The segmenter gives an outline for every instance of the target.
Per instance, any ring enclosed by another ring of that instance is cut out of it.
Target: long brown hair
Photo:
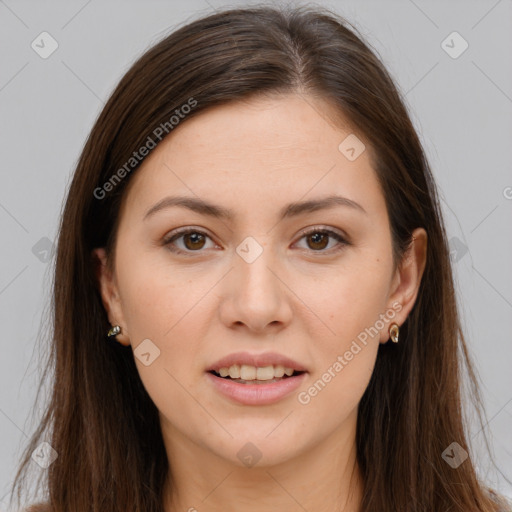
[[[131,349],[106,341],[105,334],[110,326],[98,292],[92,250],[102,246],[112,255],[121,199],[141,160],[132,160],[140,147],[158,144],[173,128],[213,106],[264,94],[311,94],[328,102],[368,139],[374,156],[372,162],[385,196],[390,222],[395,262],[399,263],[416,227],[424,227],[428,234],[427,262],[416,303],[401,331],[400,343],[380,345],[373,375],[359,405],[357,429],[357,456],[365,483],[361,510],[365,512],[428,511],[499,511],[487,488],[478,480],[471,457],[454,469],[441,457],[453,441],[469,452],[462,397],[463,365],[467,370],[474,404],[481,420],[481,400],[458,316],[447,240],[433,177],[401,95],[378,57],[350,23],[328,9],[304,6],[292,8],[261,6],[226,10],[203,17],[178,28],[139,58],[120,81],[98,118],[82,151],[62,214],[53,287],[52,318],[53,332],[46,369],[52,377],[52,398],[23,458],[12,488],[19,500],[33,450],[45,439],[58,454],[57,459],[43,472],[48,508],[51,512],[162,511],[162,487],[171,470],[168,466],[156,408],[139,378]]]

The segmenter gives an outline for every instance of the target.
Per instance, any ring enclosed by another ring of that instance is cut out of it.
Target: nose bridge
[[[244,293],[249,292],[249,296],[253,296],[257,299],[260,292],[264,294],[263,300],[269,301],[277,284],[275,275],[271,270],[275,265],[275,259],[271,248],[268,243],[269,237],[260,236],[257,240],[254,236],[248,236],[240,243],[236,249],[237,257],[235,261],[237,288],[242,288]]]
[[[224,318],[230,323],[243,323],[254,330],[262,330],[268,325],[276,322],[285,323],[289,321],[291,312],[287,299],[286,288],[276,275],[279,271],[278,260],[267,242],[269,238],[264,236],[258,238],[249,236],[237,246],[229,293],[228,307],[224,312],[229,318]]]

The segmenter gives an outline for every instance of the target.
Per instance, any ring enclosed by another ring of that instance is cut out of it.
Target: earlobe
[[[95,274],[100,295],[110,323],[112,327],[117,326],[121,326],[121,333],[115,337],[117,341],[124,345],[130,345],[128,332],[122,311],[121,303],[114,276],[112,273],[108,264],[108,257],[104,248],[97,248],[92,251],[92,256],[95,269]]]
[[[393,321],[400,327],[405,321],[413,307],[417,297],[426,264],[427,246],[427,232],[422,228],[416,228],[412,234],[411,243],[396,271],[393,282],[394,287],[391,291],[389,299],[389,307],[394,304],[399,303],[402,308],[397,313]],[[389,340],[389,334],[387,331],[380,340],[385,343]]]

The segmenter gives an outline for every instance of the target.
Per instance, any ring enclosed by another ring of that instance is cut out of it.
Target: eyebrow
[[[172,207],[181,207],[186,208],[199,214],[230,221],[234,219],[235,215],[233,211],[198,198],[186,196],[169,196],[164,198],[147,210],[143,217],[144,221],[159,211]],[[365,209],[358,203],[350,199],[337,195],[331,195],[323,198],[301,202],[293,202],[282,208],[279,214],[280,220],[284,219],[294,217],[304,213],[308,213],[324,209],[329,209],[339,206],[343,206],[358,210],[366,214]]]

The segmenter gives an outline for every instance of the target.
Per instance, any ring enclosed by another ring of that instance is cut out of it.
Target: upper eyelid
[[[307,233],[318,231],[324,231],[331,232],[337,234],[341,237],[344,238],[348,238],[346,234],[342,231],[338,229],[324,226],[320,225],[315,225],[308,227],[301,230],[300,235],[309,234]]]
[[[197,232],[206,235],[211,238],[215,238],[209,234],[205,228],[197,228],[193,226],[187,227],[178,228],[163,238],[168,239],[181,235],[186,234],[192,232]],[[346,234],[342,231],[335,228],[323,226],[324,225],[314,225],[302,229],[298,235],[303,236],[313,231],[328,231],[333,232],[344,238],[348,238]]]

